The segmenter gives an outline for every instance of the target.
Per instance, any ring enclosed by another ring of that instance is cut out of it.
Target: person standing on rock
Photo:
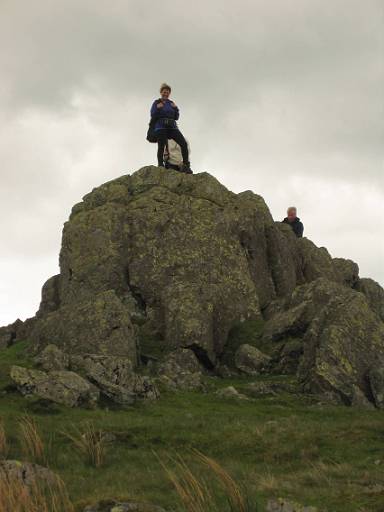
[[[303,235],[304,227],[302,223],[298,217],[297,216],[297,211],[296,207],[292,206],[287,209],[287,216],[288,217],[284,218],[283,223],[285,223],[289,224],[297,237],[302,237]]]
[[[183,135],[178,128],[176,121],[179,119],[179,110],[175,103],[169,99],[171,88],[168,84],[163,83],[160,88],[161,97],[153,102],[151,109],[151,120],[154,124],[154,130],[158,144],[158,148],[157,157],[159,166],[164,166],[164,150],[169,139],[173,140],[180,146],[182,154],[183,162],[180,171],[189,174],[193,174],[190,167],[188,147],[187,143]]]

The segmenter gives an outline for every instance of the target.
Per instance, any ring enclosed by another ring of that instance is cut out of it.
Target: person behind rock
[[[297,237],[302,237],[303,235],[304,227],[299,217],[297,217],[297,208],[292,206],[287,209],[287,216],[288,217],[284,218],[283,222],[289,224]]]
[[[183,162],[181,147],[174,140],[170,139],[167,143],[164,150],[164,166],[168,169],[173,169],[178,171],[182,170]],[[187,140],[188,152],[190,156],[190,147]]]
[[[163,83],[160,88],[161,97],[153,102],[151,109],[151,120],[155,121],[154,129],[158,143],[158,148],[157,157],[159,166],[164,166],[164,150],[168,140],[174,140],[181,148],[183,163],[181,171],[191,174],[188,147],[187,143],[183,135],[178,128],[176,121],[179,119],[179,110],[175,103],[169,99],[171,89],[170,85]]]

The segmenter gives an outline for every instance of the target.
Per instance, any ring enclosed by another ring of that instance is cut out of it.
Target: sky
[[[359,264],[361,277],[371,277],[384,285],[384,6],[382,0],[247,0],[227,1],[69,0],[0,0],[0,233],[0,325],[33,316],[39,305],[42,283],[57,272],[62,228],[72,206],[94,187],[119,176],[156,162],[156,146],[145,141],[150,107],[163,80],[172,85],[172,98],[181,110],[179,126],[191,145],[191,164],[195,172],[209,171],[234,193],[250,189],[263,196],[275,220],[283,219],[287,206],[296,205],[308,238],[327,248],[333,257],[351,258]]]

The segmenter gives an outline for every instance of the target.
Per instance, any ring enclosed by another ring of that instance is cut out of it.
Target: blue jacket
[[[178,129],[176,122],[177,119],[179,119],[179,111],[178,107],[172,107],[172,101],[168,99],[162,102],[165,104],[162,108],[156,108],[159,101],[158,99],[153,102],[151,109],[151,119],[156,121],[155,128],[154,126],[155,131],[168,128]],[[174,121],[169,125],[165,125],[164,119],[169,119]]]

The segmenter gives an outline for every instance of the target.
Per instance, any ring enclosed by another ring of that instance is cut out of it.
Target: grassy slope
[[[282,496],[337,512],[382,512],[384,508],[384,411],[369,411],[349,408],[313,405],[304,399],[286,395],[249,402],[240,402],[220,399],[212,393],[186,392],[174,394],[163,393],[161,399],[153,404],[141,404],[126,410],[72,410],[61,407],[46,410],[35,402],[24,399],[13,392],[0,396],[0,416],[5,422],[11,442],[10,457],[22,458],[17,437],[17,419],[25,412],[31,413],[38,423],[47,446],[49,465],[63,477],[74,501],[80,505],[97,498],[121,496],[151,501],[175,511],[175,494],[158,462],[154,451],[162,457],[177,452],[189,458],[189,448],[194,447],[215,458],[239,480],[246,483],[250,496],[261,505],[267,497]],[[93,421],[96,427],[119,434],[116,440],[109,445],[105,467],[97,469],[87,466],[74,451],[70,441],[60,433],[87,420]],[[8,385],[7,371],[10,364],[28,364],[22,343],[0,353],[0,389]],[[212,392],[216,386],[235,384],[240,390],[248,381],[219,381],[207,379]]]

